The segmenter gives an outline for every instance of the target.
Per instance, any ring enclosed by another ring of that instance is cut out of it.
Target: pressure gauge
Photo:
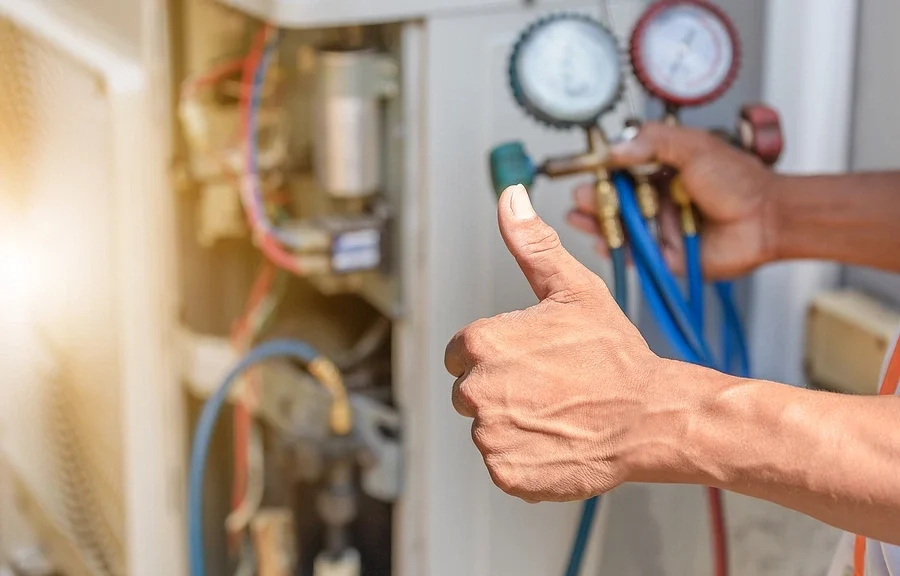
[[[622,60],[617,40],[601,23],[584,16],[573,14],[557,14],[538,21],[522,34],[512,53],[509,70],[512,89],[517,102],[531,115],[541,121],[559,128],[583,127],[593,125],[601,115],[613,107],[621,97],[623,82]]]
[[[737,32],[732,22],[720,9],[704,0],[662,0],[649,8],[636,25],[631,41],[631,57],[636,76],[650,94],[672,106],[696,106],[706,104],[718,98],[730,88],[737,76],[740,65],[740,47]]]

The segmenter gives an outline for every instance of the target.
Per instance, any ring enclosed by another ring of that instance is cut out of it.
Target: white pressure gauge
[[[598,118],[614,106],[621,97],[623,82],[622,60],[617,40],[602,24],[585,16],[573,14],[556,14],[538,21],[522,34],[512,53],[509,70],[511,86],[517,102],[530,114],[539,120],[556,127],[564,128],[594,125]]]
[[[737,76],[740,66],[740,46],[736,29],[728,17],[717,7],[704,0],[662,0],[649,8],[636,25],[631,42],[631,58],[636,76],[649,93],[671,106],[699,106],[715,100],[730,88]]]

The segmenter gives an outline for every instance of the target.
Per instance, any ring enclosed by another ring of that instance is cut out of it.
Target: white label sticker
[[[342,234],[335,239],[333,250],[332,265],[333,269],[338,272],[348,272],[372,269],[378,267],[381,261],[381,232],[376,229],[369,229],[350,232]]]

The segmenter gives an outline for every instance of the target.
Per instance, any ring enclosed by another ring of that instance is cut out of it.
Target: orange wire
[[[231,60],[215,66],[196,78],[191,78],[186,81],[182,88],[182,98],[186,99],[191,97],[201,89],[219,82],[224,78],[230,75],[241,71],[246,58],[242,58]]]
[[[232,501],[232,510],[238,509],[242,504],[246,494],[249,472],[249,438],[251,431],[252,420],[249,407],[242,401],[238,401],[235,407],[233,416],[234,458]],[[231,336],[232,345],[238,353],[244,353],[250,342],[250,322],[271,291],[276,274],[275,266],[265,263],[253,284],[242,317],[235,323]],[[255,371],[250,371],[247,376],[247,383],[251,388],[250,392],[255,394],[258,383]],[[230,545],[234,551],[239,544],[238,535],[230,535]]]

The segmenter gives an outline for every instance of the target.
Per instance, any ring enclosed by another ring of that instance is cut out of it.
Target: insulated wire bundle
[[[272,224],[265,211],[262,197],[258,158],[258,124],[263,86],[268,73],[278,40],[278,30],[271,26],[265,24],[254,38],[250,52],[244,62],[241,92],[241,115],[242,137],[245,147],[245,161],[244,180],[241,187],[241,200],[256,241],[266,257],[277,266],[298,275],[303,275],[304,271],[297,257],[286,248],[300,248],[293,240],[284,234]]]

